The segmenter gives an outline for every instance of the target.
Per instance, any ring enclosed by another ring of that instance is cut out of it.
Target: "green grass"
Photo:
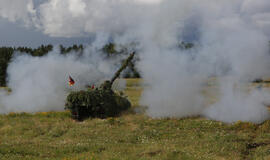
[[[113,160],[122,159],[130,160],[163,159],[182,159],[186,160],[203,159],[258,159],[270,159],[270,120],[258,125],[247,123],[239,122],[232,124],[225,124],[220,122],[208,120],[200,117],[193,117],[178,119],[153,119],[145,115],[128,112],[117,118],[97,119],[89,119],[82,122],[77,122],[71,119],[69,112],[43,112],[34,114],[24,113],[12,113],[5,115],[0,115],[0,159],[16,160],[43,159],[53,160],[55,159],[76,160],[109,159]],[[127,88],[125,92],[133,104],[133,108],[138,106],[138,102],[142,89],[139,84],[140,80],[127,80]]]

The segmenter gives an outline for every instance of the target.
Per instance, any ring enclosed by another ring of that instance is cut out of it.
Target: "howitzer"
[[[129,56],[122,64],[121,66],[114,75],[111,80],[106,81],[96,89],[86,90],[87,91],[71,92],[67,97],[66,104],[66,108],[70,110],[73,118],[78,120],[82,120],[89,117],[96,117],[103,118],[115,116],[119,115],[121,112],[126,110],[131,107],[131,103],[128,100],[128,99],[117,94],[112,90],[112,85],[115,80],[119,77],[121,73],[128,65],[133,58],[136,52],[132,52]]]

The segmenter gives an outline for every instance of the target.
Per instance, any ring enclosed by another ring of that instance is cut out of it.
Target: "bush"
[[[70,110],[73,118],[78,120],[82,120],[89,117],[95,117],[102,118],[118,116],[120,113],[130,108],[131,106],[130,102],[127,99],[116,94],[111,90],[109,89],[105,90],[101,89],[94,89],[96,90],[81,91],[75,92],[71,92],[67,97],[66,105],[66,109]]]
[[[3,47],[1,48],[0,49],[0,86],[6,86],[7,70],[8,64],[10,61],[12,57],[14,50],[13,48],[9,47]]]

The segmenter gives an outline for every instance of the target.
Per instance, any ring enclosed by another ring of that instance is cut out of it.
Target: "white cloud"
[[[32,25],[33,23],[33,19],[36,15],[35,14],[36,12],[34,8],[33,7],[33,1],[31,0],[10,0],[8,1],[4,0],[0,0],[0,17],[6,18],[7,19],[12,22],[21,21],[26,25]]]

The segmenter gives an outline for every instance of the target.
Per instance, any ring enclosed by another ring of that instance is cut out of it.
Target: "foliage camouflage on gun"
[[[132,52],[129,56],[122,64],[120,68],[118,70],[114,75],[110,81],[108,80],[104,82],[101,86],[95,89],[91,89],[84,91],[72,92],[67,96],[66,105],[66,109],[70,110],[73,118],[78,120],[82,120],[89,117],[96,117],[103,118],[116,116],[120,114],[122,112],[130,108],[131,104],[128,100],[128,99],[117,94],[112,90],[112,85],[115,80],[119,77],[121,73],[128,65],[133,58],[136,52]]]

